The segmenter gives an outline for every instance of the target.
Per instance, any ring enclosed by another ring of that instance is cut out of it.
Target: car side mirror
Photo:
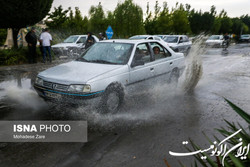
[[[131,65],[131,67],[133,67],[143,65],[145,64],[143,60],[134,60]]]

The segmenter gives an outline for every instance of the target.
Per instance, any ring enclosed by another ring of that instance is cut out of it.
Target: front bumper
[[[104,92],[104,90],[102,91],[86,93],[74,93],[70,92],[62,91],[57,90],[49,89],[45,87],[34,84],[34,87],[39,96],[40,96],[46,100],[53,101],[61,102],[72,103],[76,103],[78,104],[85,101],[85,100],[92,99],[98,97],[100,97]]]

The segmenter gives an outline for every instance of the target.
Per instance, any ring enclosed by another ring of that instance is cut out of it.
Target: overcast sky
[[[170,8],[175,6],[176,2],[177,2],[185,4],[187,3],[191,5],[191,8],[195,8],[196,10],[209,11],[211,6],[213,5],[216,7],[216,11],[219,13],[222,9],[225,9],[230,17],[239,17],[244,14],[245,15],[246,14],[250,15],[250,0],[162,0],[158,0],[158,1],[161,7],[164,1],[165,1],[169,4],[168,5]],[[69,7],[73,8],[78,7],[79,7],[83,16],[88,16],[88,12],[90,8],[92,5],[97,6],[100,1],[102,5],[105,12],[108,11],[114,11],[115,8],[118,2],[122,2],[125,0],[54,0],[52,8],[53,7],[57,7],[61,4],[65,10]],[[150,8],[150,9],[153,13],[156,0],[133,0],[133,2],[142,7],[144,13],[145,15],[146,11],[147,2],[149,2]]]

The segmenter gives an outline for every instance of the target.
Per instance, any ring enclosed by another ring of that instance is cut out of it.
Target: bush
[[[27,63],[27,59],[28,49],[26,48],[20,48],[18,49],[6,49],[0,50],[0,65],[14,65]]]

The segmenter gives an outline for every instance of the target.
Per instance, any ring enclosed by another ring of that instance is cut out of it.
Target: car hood
[[[105,74],[109,72],[119,68],[123,66],[124,65],[114,65],[104,64],[92,63],[76,61],[72,61],[72,62],[65,63],[48,69],[44,71],[39,73],[38,76],[39,77],[45,80],[50,82],[54,82],[64,84],[84,84],[88,81],[103,74]]]
[[[52,48],[59,48],[72,47],[78,46],[78,44],[74,43],[59,43],[55,45],[52,45]]]

